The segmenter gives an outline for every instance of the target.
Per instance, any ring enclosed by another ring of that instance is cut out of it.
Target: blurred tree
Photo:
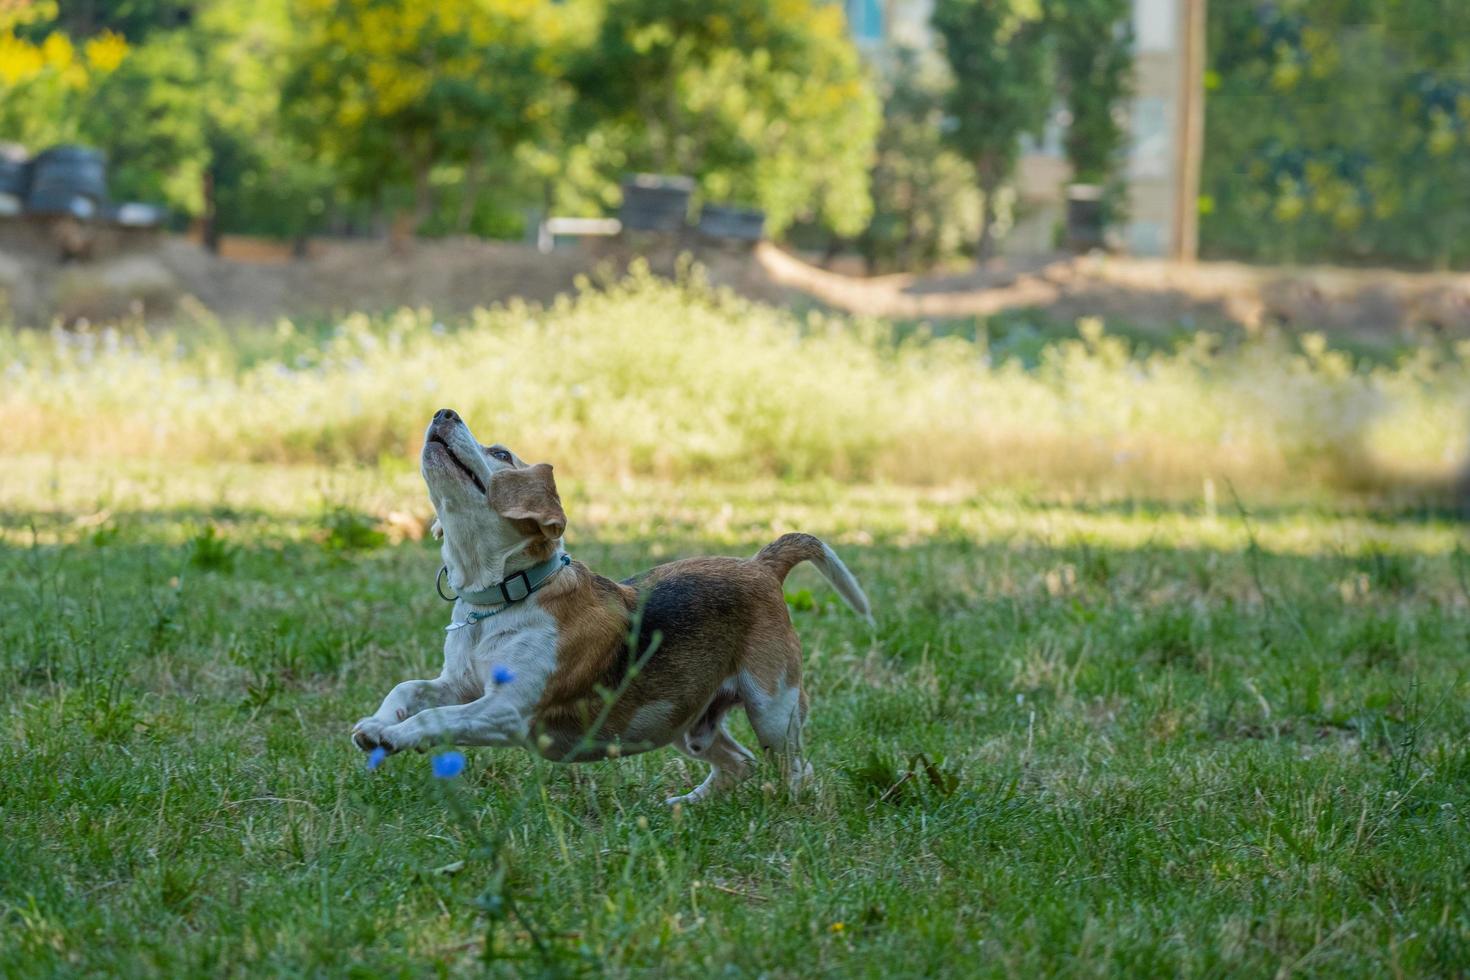
[[[1311,0],[1282,0],[1270,5],[1211,4],[1202,221],[1202,244],[1213,253],[1276,261],[1348,260],[1443,266],[1470,264],[1470,82],[1463,67],[1470,63],[1470,5],[1450,0]]]
[[[1403,232],[1413,250],[1439,269],[1470,262],[1470,4],[1456,0],[1398,0],[1381,10],[1390,47],[1401,57],[1406,48],[1415,52],[1414,64],[1397,88],[1394,107],[1405,131],[1399,145],[1405,162],[1397,168],[1402,178],[1402,211],[1419,219],[1405,224]]]
[[[948,98],[951,145],[973,164],[982,194],[977,255],[983,261],[992,255],[997,191],[1011,175],[1018,157],[1020,136],[1041,129],[1052,100],[1053,89],[1047,82],[1051,65],[1050,40],[1039,0],[936,0],[932,23],[944,42],[944,50],[955,81]]]
[[[99,13],[114,18],[138,38],[131,57],[101,83],[74,115],[79,137],[103,149],[109,157],[109,186],[117,199],[161,201],[179,215],[200,218],[206,243],[213,247],[221,231],[299,235],[321,211],[330,176],[306,162],[304,152],[291,143],[279,124],[279,92],[286,68],[284,58],[290,29],[285,0],[257,0],[248,6],[236,0],[199,0],[193,4],[139,3],[126,8],[102,6]],[[69,5],[72,18],[78,18],[77,5]]]
[[[94,92],[77,116],[82,138],[107,152],[110,191],[118,199],[161,201],[180,214],[197,214],[201,206],[201,183],[209,158],[206,106],[200,95],[205,81],[199,59],[188,37],[180,32],[158,32],[136,47],[116,72]]]
[[[533,139],[521,142],[512,154],[494,154],[463,164],[442,168],[435,183],[440,187],[439,202],[427,226],[428,234],[470,233],[501,238],[525,238],[528,223],[547,213],[598,217],[616,204],[617,187],[602,170],[607,156],[605,143],[588,139],[569,121],[574,91],[564,80],[566,66],[593,40],[601,14],[601,0],[560,0],[556,4],[541,3],[536,31],[541,47],[541,62],[554,82],[547,88],[546,114]]]
[[[1122,111],[1132,92],[1133,48],[1131,25],[1132,0],[1048,0],[1047,15],[1049,29],[1055,39],[1058,80],[1071,120],[1064,137],[1066,152],[1077,182],[1107,185],[1115,181],[1126,137]]]
[[[78,43],[57,26],[58,5],[48,0],[28,4],[0,5],[0,137],[37,149],[63,142],[74,142],[82,138],[82,113],[100,87],[128,60],[129,48],[123,37],[106,31]]]
[[[870,274],[886,269],[920,269],[957,256],[974,241],[979,204],[974,171],[969,162],[949,149],[942,132],[947,78],[942,66],[926,61],[922,52],[899,47],[886,72],[888,82],[883,103],[883,125],[878,137],[876,162],[872,172],[873,218],[856,242]]]
[[[759,206],[766,211],[768,231],[777,235],[798,218],[818,219],[843,236],[863,229],[870,215],[869,173],[880,108],[848,34],[840,5],[807,0],[607,0],[595,38],[575,57],[570,76],[578,93],[576,115],[606,177],[639,170],[693,175],[706,199]]]
[[[103,32],[118,33],[134,43],[143,41],[152,32],[173,30],[189,25],[198,4],[195,0],[60,0],[58,26],[74,37],[86,37]]]
[[[224,231],[298,238],[321,224],[332,194],[332,171],[316,163],[286,129],[281,114],[281,90],[291,66],[289,59],[293,28],[286,0],[253,0],[247,5],[235,0],[207,0],[197,5],[187,32],[201,64],[204,83],[198,93],[204,109],[208,161],[200,187],[205,240],[210,244]]]
[[[478,166],[487,158],[507,156],[536,136],[555,108],[558,84],[553,64],[544,54],[543,30],[552,7],[509,0],[446,0],[433,4],[410,0],[292,0],[292,15],[299,37],[291,52],[292,67],[284,88],[285,108],[294,133],[315,159],[339,171],[346,189],[357,198],[381,203],[397,189],[412,188],[411,228],[417,229],[430,217],[434,204],[433,170],[442,165]]]

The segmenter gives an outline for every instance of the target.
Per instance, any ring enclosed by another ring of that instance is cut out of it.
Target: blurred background
[[[1451,491],[1469,443],[1465,378],[1470,302],[1470,6],[1453,0],[404,0],[0,0],[0,315],[9,320],[5,452],[96,450],[84,433],[97,416],[120,427],[107,452],[151,456],[164,442],[208,459],[374,462],[411,453],[418,418],[448,397],[500,425],[530,425],[513,398],[453,375],[477,343],[501,350],[507,330],[548,367],[526,380],[552,406],[535,439],[600,474],[796,477],[980,483],[1071,479],[1079,487],[1195,493],[1212,473],[1291,491],[1306,485],[1369,493]],[[772,370],[783,389],[746,390]]]

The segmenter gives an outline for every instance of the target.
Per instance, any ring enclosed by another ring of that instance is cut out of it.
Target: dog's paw
[[[351,730],[351,737],[354,744],[364,752],[370,752],[379,747],[387,748],[391,751],[391,747],[386,744],[383,735],[384,726],[374,718],[368,717],[362,719],[355,724]]]
[[[679,806],[686,806],[699,803],[707,798],[718,788],[715,784],[713,778],[707,778],[704,782],[686,794],[670,797],[664,800],[665,805],[670,807]]]
[[[788,788],[793,797],[800,796],[803,791],[811,787],[814,776],[814,770],[810,762],[798,759],[792,767],[787,779]]]

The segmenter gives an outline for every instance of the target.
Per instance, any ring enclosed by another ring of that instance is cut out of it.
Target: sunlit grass
[[[1083,540],[1109,550],[1159,546],[1239,551],[1255,544],[1276,553],[1306,555],[1384,551],[1407,556],[1444,557],[1465,542],[1464,529],[1453,514],[1426,508],[1390,512],[1350,501],[1257,504],[1220,494],[1165,502],[1142,498],[1065,501],[1002,489],[987,491],[883,485],[851,487],[834,483],[601,481],[559,471],[559,489],[572,520],[570,541],[587,534],[605,542],[647,542],[654,557],[667,553],[666,538],[734,546],[764,535],[801,529],[860,546],[880,541],[907,547],[941,537],[990,546],[1059,546]],[[406,468],[330,467],[304,465],[96,462],[25,456],[0,459],[0,540],[19,547],[30,543],[63,544],[85,539],[101,526],[151,542],[175,544],[188,529],[218,524],[222,533],[245,542],[262,527],[274,538],[319,536],[335,512],[351,511],[391,541],[421,538],[433,514],[420,475]]]
[[[91,458],[213,461],[393,463],[413,459],[428,415],[445,404],[461,410],[484,440],[498,439],[585,478],[830,479],[1176,496],[1196,496],[1206,479],[1252,491],[1298,493],[1325,487],[1375,490],[1445,480],[1470,444],[1470,351],[1419,351],[1388,364],[1363,364],[1310,336],[1300,346],[1272,339],[1226,344],[1207,335],[1141,356],[1089,320],[1078,337],[1041,348],[1035,364],[992,354],[982,336],[936,338],[866,322],[796,316],[705,289],[694,280],[675,285],[638,273],[622,283],[538,310],[519,306],[474,314],[467,323],[442,325],[428,312],[404,311],[382,320],[350,315],[324,334],[283,321],[273,332],[208,325],[151,336],[112,330],[0,333],[4,386],[0,390],[0,452]]]
[[[457,816],[420,756],[406,755],[369,774],[345,730],[396,681],[437,672],[447,607],[432,593],[436,548],[418,535],[428,511],[414,473],[298,466],[59,462],[0,458],[0,772],[6,833],[0,836],[0,972],[6,975],[271,973],[476,974],[491,935],[505,976],[552,969],[614,975],[1265,975],[1311,967],[1322,975],[1457,974],[1470,964],[1462,872],[1470,858],[1470,716],[1464,654],[1470,643],[1470,564],[1456,526],[1423,512],[1392,517],[1330,503],[1232,510],[1223,504],[1059,503],[1016,494],[767,482],[742,486],[567,480],[571,551],[614,577],[691,552],[750,553],[778,531],[799,526],[832,539],[874,599],[879,628],[871,634],[807,568],[788,582],[813,706],[806,744],[820,774],[810,797],[789,802],[769,769],[727,799],[673,814],[658,802],[700,776],[670,751],[567,770],[516,752],[469,751]],[[511,895],[541,936],[486,913],[485,894]],[[481,840],[500,835],[508,874],[498,884]]]

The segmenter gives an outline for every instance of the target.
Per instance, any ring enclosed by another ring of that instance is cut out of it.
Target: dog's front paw
[[[351,737],[355,745],[364,752],[370,752],[374,749],[380,747],[391,749],[385,742],[383,735],[384,727],[381,722],[370,716],[362,719],[355,724],[351,730]]]

